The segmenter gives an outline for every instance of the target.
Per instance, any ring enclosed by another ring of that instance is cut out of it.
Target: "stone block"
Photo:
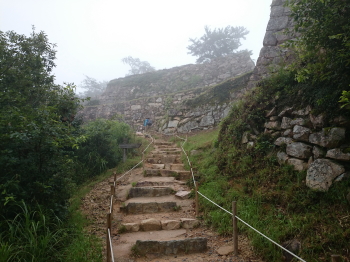
[[[287,144],[285,145],[293,143],[293,140],[291,138],[287,137],[279,137],[279,139],[278,137],[274,143],[275,145],[280,146],[284,144]]]
[[[131,188],[130,188],[128,196],[129,198],[144,197],[158,197],[172,194],[173,192],[171,188],[169,187],[156,187],[158,188],[150,187],[133,187]]]
[[[168,128],[176,128],[178,125],[179,121],[177,120],[172,120],[174,121],[169,121],[168,124]]]
[[[304,143],[300,142],[293,142],[295,143],[288,144],[286,149],[286,153],[290,156],[295,157],[301,159],[308,159],[312,154],[312,147]]]
[[[271,17],[268,23],[267,27],[267,31],[278,31],[286,28],[288,24],[289,19],[288,16],[283,16],[279,17]]]
[[[330,158],[343,161],[350,161],[350,153],[344,153],[340,148],[336,148],[334,149],[328,150],[326,156],[328,158]]]
[[[324,191],[322,192],[328,191],[329,187],[331,186],[334,179],[343,173],[344,173],[345,169],[343,166],[328,159],[317,159],[312,163],[308,169],[306,179],[306,185],[310,188],[317,191]]]
[[[197,227],[201,224],[200,223],[198,220],[189,218],[183,218],[179,219],[181,220],[181,227],[185,229],[192,229]]]
[[[155,231],[160,230],[162,229],[161,222],[159,220],[152,218],[144,220],[141,221],[141,223],[140,228],[144,231]]]
[[[276,130],[280,130],[281,128],[281,126],[279,121],[271,121],[266,123],[265,123],[264,127],[268,129]]]
[[[218,255],[222,256],[226,256],[230,254],[234,251],[234,249],[233,245],[229,245],[231,246],[224,246],[220,247],[217,251]]]
[[[128,214],[139,214],[152,213],[165,212],[169,212],[173,211],[176,207],[176,202],[163,202],[161,203],[151,202],[149,203],[129,203],[122,209]]]
[[[190,197],[191,191],[179,191],[174,195],[177,197],[181,199],[188,199]]]
[[[309,138],[309,142],[323,147],[329,148],[329,149],[338,147],[340,144],[345,138],[345,128],[340,128],[337,127],[333,128],[323,128],[321,132],[310,134]]]
[[[280,150],[277,154],[277,160],[280,165],[285,164],[286,164],[289,158],[289,157],[285,152],[281,151]]]
[[[275,34],[271,31],[267,31],[263,40],[263,45],[266,46],[276,46],[277,44],[277,40]]]
[[[123,224],[128,232],[135,232],[139,231],[140,225],[139,223],[126,223],[124,224]]]
[[[308,128],[302,126],[296,125],[293,128],[293,139],[298,140],[296,141],[301,141],[308,142],[309,140],[309,136],[311,132],[312,131]]]
[[[189,238],[184,240],[162,241],[147,240],[145,241],[137,240],[135,247],[141,255],[151,254],[156,256],[163,255],[172,255],[183,254],[196,253],[205,252],[207,249],[207,238]]]
[[[165,221],[161,221],[162,229],[165,230],[172,230],[179,229],[181,226],[181,222],[177,220],[163,220]]]
[[[292,127],[291,123],[292,119],[287,117],[283,117],[282,119],[281,128],[284,129],[288,129],[292,128]]]

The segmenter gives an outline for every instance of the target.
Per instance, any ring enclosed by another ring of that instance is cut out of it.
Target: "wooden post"
[[[198,183],[195,183],[195,209],[196,215],[198,218],[199,214],[199,208],[198,193]]]
[[[111,195],[113,195],[114,197],[115,193],[115,187],[113,184],[111,187]]]
[[[237,220],[236,216],[237,214],[237,210],[236,201],[233,201],[232,204],[232,211],[233,217],[232,215],[233,225],[233,237],[234,255],[237,256],[238,254],[238,235]]]
[[[114,181],[116,181],[116,176],[117,176],[116,172],[113,173],[114,177]]]
[[[145,163],[144,154],[142,151],[142,163],[143,173],[145,169]]]
[[[342,260],[340,255],[331,255],[331,261],[334,262],[341,262]]]
[[[107,216],[107,238],[106,236],[107,248],[106,253],[107,262],[111,262],[111,250],[108,231],[108,228],[111,233],[111,213],[108,213]]]

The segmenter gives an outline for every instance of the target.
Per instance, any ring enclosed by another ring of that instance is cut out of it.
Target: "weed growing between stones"
[[[118,232],[119,234],[123,234],[123,233],[127,232],[127,229],[125,225],[121,224],[118,226]]]
[[[174,206],[173,210],[175,211],[179,211],[183,208],[181,206],[177,205],[175,206]]]

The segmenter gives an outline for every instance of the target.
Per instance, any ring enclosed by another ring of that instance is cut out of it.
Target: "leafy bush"
[[[105,119],[99,119],[88,123],[82,127],[82,133],[86,137],[85,141],[81,143],[76,151],[77,161],[80,166],[79,172],[76,173],[75,181],[80,183],[107,170],[108,169],[116,166],[121,161],[123,156],[122,150],[117,146],[125,141],[130,139],[130,128],[127,124]]]

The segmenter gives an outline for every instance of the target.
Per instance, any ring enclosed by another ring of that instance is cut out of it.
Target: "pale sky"
[[[122,63],[120,59],[129,56],[148,62],[157,69],[162,69],[194,63],[197,58],[188,54],[189,38],[200,38],[204,33],[204,26],[208,25],[211,29],[229,26],[245,26],[250,32],[242,42],[241,49],[253,50],[253,58],[255,62],[259,54],[269,17],[271,0],[179,0],[175,1],[161,0],[0,0],[0,31],[7,31],[12,30],[21,34],[29,35],[33,24],[36,28],[36,32],[43,31],[48,35],[49,42],[56,43],[57,56],[55,74],[57,84],[73,83],[79,86],[85,75],[101,81],[123,77],[129,72],[129,66]]]

